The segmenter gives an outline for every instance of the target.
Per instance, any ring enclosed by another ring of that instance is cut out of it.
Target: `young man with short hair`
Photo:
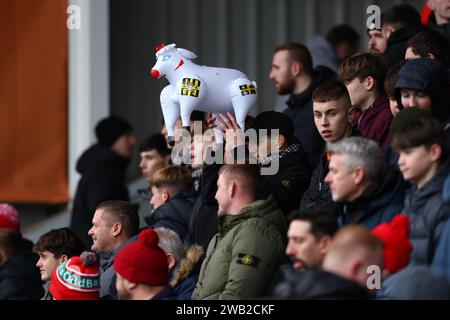
[[[62,262],[66,261],[71,257],[80,255],[83,251],[84,245],[80,238],[69,228],[61,228],[52,230],[42,235],[33,247],[33,251],[39,255],[39,259],[35,266],[39,268],[42,281],[49,282],[53,273]],[[48,284],[43,299],[44,300],[50,300],[51,298],[48,292]]]
[[[210,242],[200,273],[199,280],[192,296],[193,300],[212,299],[251,299],[263,296],[269,284],[273,280],[274,272],[284,256],[285,242],[287,227],[284,216],[272,195],[265,199],[263,195],[265,190],[264,181],[260,174],[260,167],[256,165],[225,165],[220,168],[216,197],[219,207],[218,213],[219,219],[219,231]]]
[[[432,29],[427,29],[416,34],[407,41],[406,45],[405,60],[408,60],[420,58],[436,59],[441,61],[447,68],[449,64],[450,49],[448,40],[443,35],[436,31]]]
[[[146,223],[153,228],[165,227],[174,230],[178,235],[183,243],[188,232],[189,222],[197,195],[193,188],[191,172],[182,167],[170,166],[159,170],[155,173],[151,181],[151,185],[152,197],[149,203],[155,208],[152,213],[145,218]]]
[[[349,111],[351,107],[351,101],[347,90],[344,84],[336,80],[333,80],[325,82],[316,89],[313,94],[313,111],[315,124],[318,131],[322,138],[326,142],[336,142],[346,137],[359,135],[349,122]],[[301,201],[300,209],[325,209],[333,211],[335,208],[330,191],[324,179],[328,172],[329,157],[324,147],[320,161],[313,172],[310,184],[308,189],[304,194]]]
[[[361,53],[350,58],[342,64],[337,78],[346,85],[351,101],[352,107],[360,111],[360,116],[351,123],[360,133],[364,137],[377,141],[382,149],[388,144],[388,138],[389,128],[392,117],[389,106],[389,101],[383,90],[383,84],[386,70],[383,62],[380,57],[375,56],[368,53]]]
[[[445,134],[441,124],[423,111],[423,116],[416,113],[410,117],[411,109],[407,109],[400,112],[395,119],[395,123],[398,127],[392,137],[392,147],[399,155],[398,164],[404,179],[412,184],[405,197],[405,204],[403,210],[411,219],[410,239],[413,245],[413,251],[410,257],[410,262],[421,264],[431,264],[436,246],[446,222],[450,214],[450,206],[444,203],[442,199],[442,185],[449,172],[449,166],[446,161],[447,155],[445,144]]]

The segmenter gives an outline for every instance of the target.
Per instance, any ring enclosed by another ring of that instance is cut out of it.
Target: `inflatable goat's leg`
[[[220,132],[224,132],[222,128],[218,125],[217,120],[215,122],[214,135],[215,133],[215,143],[218,144],[223,144],[223,137],[220,133]],[[214,119],[218,119],[222,120],[219,113],[212,113],[212,115]]]
[[[257,98],[257,88],[255,82],[245,78],[234,80],[230,88],[231,100],[233,107],[236,120],[240,127],[245,131],[245,120],[247,115],[252,108],[256,102]]]
[[[160,95],[160,99],[164,120],[168,133],[168,144],[173,147],[175,143],[175,133],[174,131],[176,122],[180,117],[180,106],[172,101],[172,97],[174,93],[174,89],[171,85],[167,85],[162,91]]]

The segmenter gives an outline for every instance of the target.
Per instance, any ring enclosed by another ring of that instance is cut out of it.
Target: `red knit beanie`
[[[413,249],[412,245],[409,239],[409,235],[410,219],[405,215],[401,214],[394,217],[391,222],[382,223],[372,230],[372,234],[378,237],[382,241],[384,249],[384,268],[388,270],[391,274],[397,272],[408,264],[410,254]]]
[[[116,272],[129,281],[140,284],[144,284],[152,286],[166,286],[168,283],[168,266],[165,252],[158,246],[158,236],[153,229],[145,229],[139,235],[138,240],[127,245],[117,253],[114,259],[114,268]]]
[[[76,256],[60,264],[52,275],[49,291],[55,300],[99,300],[99,294],[100,285],[99,276],[99,267],[95,253],[85,251],[82,253],[80,257]]]
[[[12,206],[6,203],[0,203],[0,228],[7,228],[14,229],[18,231],[20,231],[20,218],[19,214],[16,209]]]

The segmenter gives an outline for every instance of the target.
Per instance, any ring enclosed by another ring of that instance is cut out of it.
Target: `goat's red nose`
[[[158,70],[154,69],[153,70],[152,68],[151,73],[152,78],[159,78],[160,74]]]

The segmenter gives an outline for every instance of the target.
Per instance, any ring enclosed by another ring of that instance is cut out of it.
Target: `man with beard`
[[[329,247],[332,242],[332,238],[338,229],[336,218],[334,214],[323,211],[315,212],[293,212],[290,218],[290,222],[288,232],[288,244],[286,250],[286,255],[290,257],[293,263],[293,268],[300,270],[307,268],[316,268],[321,266],[325,255]]]
[[[311,55],[307,47],[302,44],[296,43],[286,43],[276,48],[272,61],[272,65],[269,77],[275,84],[276,91],[278,95],[290,94],[291,95],[287,103],[288,107],[284,113],[290,118],[294,125],[295,129],[294,136],[298,138],[307,154],[311,164],[315,164],[319,161],[322,148],[324,143],[315,127],[312,111],[312,92],[324,81],[335,74],[332,70],[323,66],[319,66],[314,69]]]
[[[387,43],[386,39],[385,39],[381,30],[379,29],[369,29],[367,30],[368,40],[368,47],[369,53],[373,54],[374,55],[379,55],[383,54],[386,49]]]

